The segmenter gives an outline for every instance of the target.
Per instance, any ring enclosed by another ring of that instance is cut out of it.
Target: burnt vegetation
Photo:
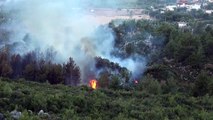
[[[48,82],[52,84],[61,84],[63,83],[69,85],[75,85],[79,84],[80,80],[80,72],[79,68],[74,62],[72,58],[71,57],[67,63],[60,64],[54,63],[50,61],[46,61],[43,59],[36,59],[41,56],[39,56],[34,52],[27,53],[26,55],[22,56],[18,54],[14,54],[10,56],[9,51],[5,50],[0,53],[1,65],[0,73],[2,77],[6,77],[16,80],[14,79],[24,78],[31,81],[40,82],[45,83],[43,82]]]

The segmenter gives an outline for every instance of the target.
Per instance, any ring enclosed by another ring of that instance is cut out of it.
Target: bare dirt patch
[[[149,15],[145,14],[144,10],[142,9],[113,9],[101,8],[98,8],[94,9],[89,9],[87,10],[88,14],[87,14],[89,19],[94,20],[101,24],[106,24],[113,20],[119,19],[121,20],[136,19],[134,20],[145,19],[151,19]]]

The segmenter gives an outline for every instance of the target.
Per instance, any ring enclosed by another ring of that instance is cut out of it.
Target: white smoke
[[[93,58],[96,56],[100,56],[107,59],[112,60],[110,61],[118,63],[123,67],[125,67],[137,75],[138,68],[145,68],[145,62],[140,60],[134,59],[123,59],[112,57],[110,53],[112,52],[114,44],[114,37],[112,32],[110,28],[105,27],[104,29],[98,29],[99,25],[97,21],[88,17],[87,15],[89,10],[86,8],[89,0],[9,0],[4,5],[4,10],[11,13],[12,20],[6,24],[4,27],[11,30],[12,34],[10,37],[10,42],[18,42],[23,43],[24,47],[20,48],[16,52],[23,54],[38,48],[43,51],[51,47],[57,52],[57,61],[62,62],[67,61],[69,57],[72,57],[79,67],[80,67],[82,75],[82,79],[87,79],[84,78],[86,70],[85,69],[93,71],[94,67],[94,62]],[[27,43],[22,39],[27,35],[25,34],[29,35],[30,41],[31,42]]]

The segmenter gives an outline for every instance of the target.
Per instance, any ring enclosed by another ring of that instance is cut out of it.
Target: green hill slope
[[[8,118],[6,119],[11,119],[10,112],[15,109],[22,112],[21,120],[27,120],[52,119],[50,120],[58,119],[58,120],[62,119],[66,120],[70,119],[77,120],[79,119],[86,120],[102,119],[107,120],[111,119],[116,120],[131,120],[142,119],[146,120],[177,119],[198,119],[203,120],[212,119],[213,113],[213,97],[206,95],[202,97],[194,97],[180,92],[165,94],[151,93],[146,91],[132,90],[121,90],[117,91],[108,89],[104,89],[92,90],[86,86],[76,87],[71,87],[60,85],[52,86],[54,85],[36,83],[32,82],[28,82],[20,80],[14,81],[6,79],[1,78],[0,83],[0,112],[4,114]],[[49,116],[39,116],[37,115],[40,110],[43,110],[49,114]],[[154,89],[158,90],[154,86],[153,90]]]

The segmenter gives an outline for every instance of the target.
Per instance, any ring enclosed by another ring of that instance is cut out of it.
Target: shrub
[[[176,77],[176,74],[172,69],[165,65],[154,64],[154,65],[147,69],[145,73],[145,74],[149,74],[153,76],[153,78],[160,80],[165,80],[172,77]]]
[[[115,90],[120,88],[120,81],[118,77],[117,76],[113,76],[111,82],[110,80],[109,88],[114,89]]]
[[[3,89],[4,94],[9,95],[11,95],[13,91],[12,90],[9,84],[6,83],[3,87],[2,89]]]
[[[213,78],[209,76],[206,72],[202,71],[197,78],[194,84],[193,92],[195,96],[202,96],[207,94],[208,93],[212,94],[212,88]]]
[[[102,73],[100,76],[98,83],[99,87],[103,88],[107,88],[109,85],[109,73],[105,72],[106,73]]]
[[[22,114],[21,118],[19,119],[22,120],[40,120],[39,117],[29,113],[26,111],[25,110]]]
[[[150,76],[145,76],[147,77],[143,78],[143,81],[142,79],[140,83],[139,81],[139,85],[137,87],[138,90],[142,90],[152,94],[160,94],[162,91],[160,83],[155,79],[154,78]]]
[[[163,94],[164,92],[165,94],[168,93],[173,93],[177,92],[178,89],[177,80],[176,80],[172,77],[168,79],[164,85],[162,85]]]

